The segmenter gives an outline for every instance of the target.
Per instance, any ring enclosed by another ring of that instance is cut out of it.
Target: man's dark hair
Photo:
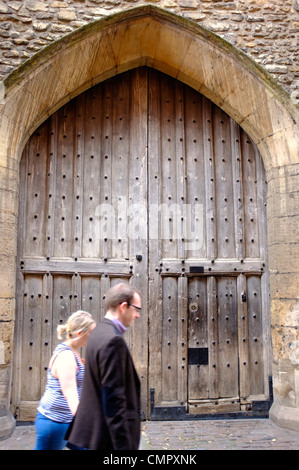
[[[134,294],[136,293],[138,294],[137,290],[129,284],[123,282],[118,284],[109,289],[106,295],[105,302],[107,310],[112,309],[110,310],[115,310],[120,303],[125,302],[130,304],[133,300]]]

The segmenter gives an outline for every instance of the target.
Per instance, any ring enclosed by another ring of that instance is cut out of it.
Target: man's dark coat
[[[140,383],[130,353],[124,340],[110,319],[104,319],[90,334],[86,350],[86,359],[84,381],[79,406],[68,436],[69,443],[92,450],[108,451],[113,450],[138,450],[140,438]]]

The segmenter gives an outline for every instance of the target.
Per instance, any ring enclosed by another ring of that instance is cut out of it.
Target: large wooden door
[[[15,412],[19,420],[30,420],[34,417],[37,404],[44,390],[48,362],[56,342],[56,325],[65,321],[71,313],[81,308],[90,311],[98,322],[104,316],[104,298],[109,287],[120,280],[130,281],[140,290],[146,312],[126,336],[134,355],[142,384],[142,414],[146,412],[147,376],[147,237],[134,236],[146,225],[133,211],[132,205],[146,207],[147,198],[147,103],[144,98],[147,94],[147,70],[140,69],[131,73],[123,75],[89,90],[60,109],[33,134],[25,148],[21,164],[21,183],[19,237],[19,258],[14,393]]]
[[[268,282],[266,260],[266,185],[263,164],[257,148],[237,124],[216,106],[197,92],[170,78],[151,72],[149,95],[149,144],[148,189],[150,206],[149,215],[149,383],[151,394],[151,416],[155,419],[177,419],[196,414],[201,415],[236,412],[263,413],[269,405],[270,345],[269,339]]]
[[[143,302],[142,316],[126,334],[142,384],[142,416],[155,418],[180,417],[196,414],[248,410],[253,403],[268,400],[269,351],[268,298],[266,255],[265,188],[264,171],[260,155],[246,134],[222,111],[198,93],[174,79],[150,69],[140,68],[113,78],[85,92],[56,112],[30,138],[24,151],[20,169],[20,199],[16,341],[14,359],[13,410],[19,420],[32,420],[44,388],[48,361],[56,342],[56,326],[78,308],[89,310],[98,321],[103,317],[105,293],[112,284],[122,279],[130,281],[141,291]]]

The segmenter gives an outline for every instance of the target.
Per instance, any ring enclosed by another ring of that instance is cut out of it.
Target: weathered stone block
[[[58,14],[58,19],[62,21],[71,21],[75,19],[76,19],[76,11],[73,9],[65,9],[67,10],[61,9]]]

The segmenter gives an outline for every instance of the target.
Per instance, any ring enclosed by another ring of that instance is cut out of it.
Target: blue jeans
[[[43,415],[39,412],[37,412],[35,424],[36,432],[36,445],[34,450],[62,450],[66,446],[67,442],[64,438],[70,423],[62,423],[51,420]]]

